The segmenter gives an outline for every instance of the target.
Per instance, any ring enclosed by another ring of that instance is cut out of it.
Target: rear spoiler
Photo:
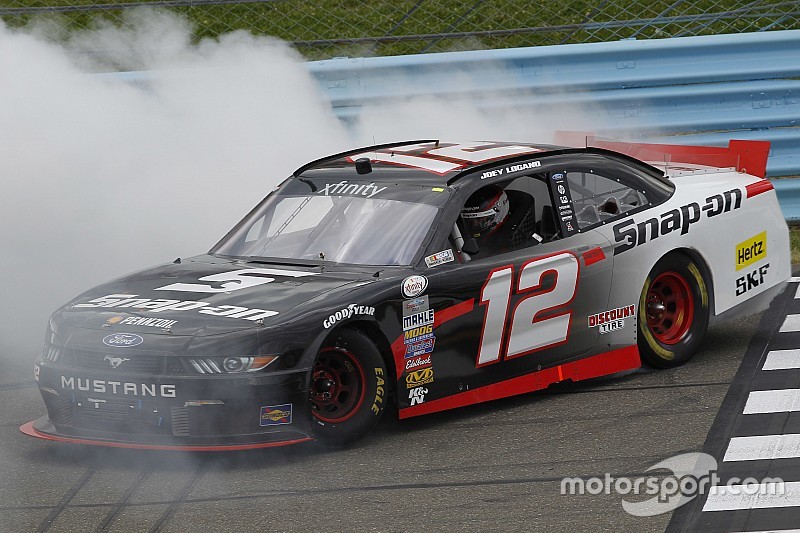
[[[616,151],[643,161],[651,163],[662,162],[668,166],[679,164],[698,165],[721,168],[734,168],[738,171],[762,178],[766,178],[766,167],[770,149],[770,141],[748,140],[730,140],[727,148],[719,147],[661,144],[634,143],[598,138],[593,133],[564,131],[556,131],[554,144],[575,147],[595,147]]]

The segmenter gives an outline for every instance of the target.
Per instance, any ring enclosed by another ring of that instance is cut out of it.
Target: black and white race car
[[[137,448],[206,450],[249,449],[315,440],[336,447],[356,440],[374,427],[390,402],[403,419],[541,389],[557,382],[583,380],[649,365],[666,368],[686,362],[701,346],[710,318],[741,310],[741,304],[774,295],[790,275],[788,232],[770,182],[763,179],[769,143],[732,141],[728,149],[596,142],[580,148],[519,143],[414,141],[363,148],[321,159],[299,168],[206,254],[145,270],[90,290],[55,312],[48,325],[44,350],[34,371],[48,414],[20,428],[29,435],[59,441]]]

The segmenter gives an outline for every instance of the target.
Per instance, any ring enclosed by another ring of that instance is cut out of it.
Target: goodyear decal
[[[260,426],[266,426],[288,424],[292,424],[292,404],[281,404],[283,405],[269,406],[262,406],[260,412]]]

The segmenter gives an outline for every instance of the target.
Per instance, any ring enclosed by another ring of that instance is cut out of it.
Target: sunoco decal
[[[292,424],[292,404],[281,404],[283,405],[269,406],[262,406],[260,409],[260,426],[266,426],[288,424]]]
[[[610,310],[588,316],[588,320],[589,328],[598,327],[601,334],[621,329],[625,326],[625,318],[635,316],[635,304]]]
[[[428,281],[426,277],[421,275],[413,275],[415,276],[410,276],[404,279],[402,283],[402,294],[407,298],[413,298],[422,294],[426,289],[428,285]]]

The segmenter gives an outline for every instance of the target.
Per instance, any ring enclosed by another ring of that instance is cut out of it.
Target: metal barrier
[[[767,169],[768,177],[800,175],[800,30],[640,41],[632,40],[602,43],[370,58],[342,58],[308,63],[308,67],[340,119],[350,121],[366,106],[419,97],[463,98],[481,107],[503,108],[577,106],[594,117],[593,123],[608,125],[596,133],[613,137],[625,137],[643,141],[697,145],[726,146],[730,138],[771,141],[771,151]],[[774,181],[787,221],[800,222],[800,179]],[[151,73],[125,73],[130,82],[145,81]]]
[[[767,173],[772,177],[800,175],[800,82],[800,48],[800,30],[640,41],[631,40],[604,43],[357,59],[344,58],[308,63],[310,68],[340,119],[351,120],[364,106],[423,96],[472,99],[476,105],[497,107],[580,106],[599,123],[609,125],[598,133],[613,136],[622,133],[646,141],[691,144],[726,145],[729,138],[770,140],[773,146]]]

